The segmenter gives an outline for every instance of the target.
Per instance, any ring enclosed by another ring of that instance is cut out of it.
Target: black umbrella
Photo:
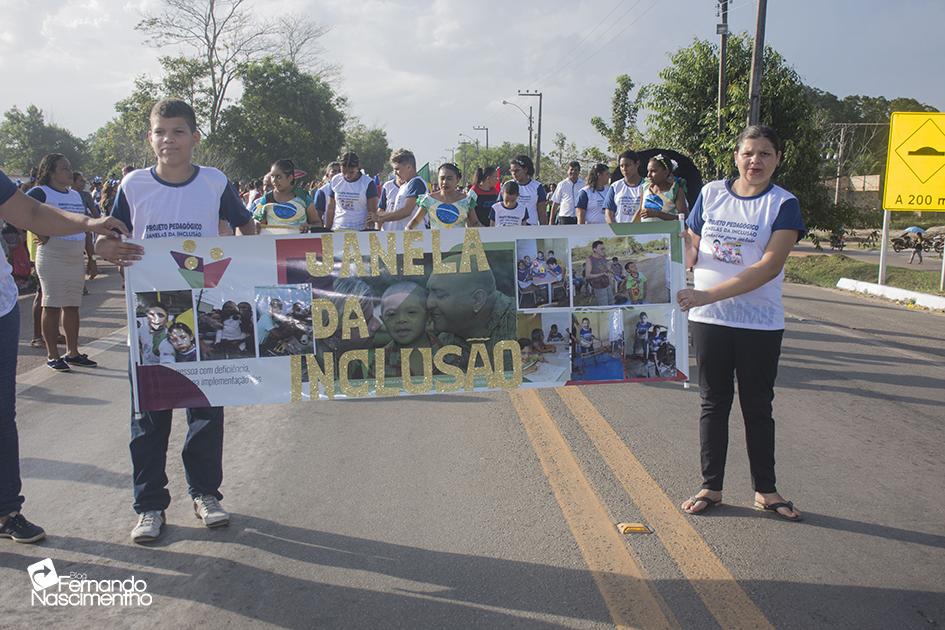
[[[673,150],[657,148],[650,148],[636,152],[639,158],[639,166],[638,170],[641,177],[646,177],[647,162],[656,155],[662,154],[677,162],[677,167],[674,171],[674,175],[683,179],[686,183],[685,189],[689,208],[693,207],[703,185],[701,173],[689,157]],[[623,177],[618,167],[611,173],[611,182],[615,182]]]

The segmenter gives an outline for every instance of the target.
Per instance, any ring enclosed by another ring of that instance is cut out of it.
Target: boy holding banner
[[[240,235],[256,234],[252,217],[223,173],[216,169],[192,164],[193,152],[200,139],[194,111],[185,101],[167,99],[156,103],[151,111],[148,138],[157,159],[156,167],[132,171],[123,178],[111,215],[124,223],[134,239],[145,239],[159,237],[218,237],[220,221],[226,220]],[[165,470],[166,454],[171,427],[172,409],[132,414],[130,447],[133,467],[134,508],[140,519],[130,534],[135,543],[152,542],[161,535],[170,498]],[[223,407],[187,409],[188,430],[182,455],[186,476],[196,515],[208,528],[229,524],[229,514],[220,506],[222,475],[223,428]],[[99,255],[120,266],[126,266],[141,258],[144,249],[112,237],[98,239],[95,250]]]

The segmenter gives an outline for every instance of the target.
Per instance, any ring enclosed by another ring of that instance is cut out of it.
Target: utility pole
[[[841,172],[844,156],[844,148],[847,125],[841,125],[839,144],[837,159],[837,165],[835,189],[834,202],[834,206],[839,205],[840,198],[841,176]]]
[[[727,55],[727,41],[729,33],[728,24],[728,0],[720,0],[720,15],[721,21],[717,25],[717,33],[720,37],[720,52],[719,61],[717,119],[718,130],[721,134],[723,127],[723,116],[722,112],[726,105],[727,87],[726,67]]]
[[[763,65],[764,41],[767,0],[758,0],[758,5],[755,36],[752,60],[750,84],[750,103],[748,119],[748,125],[755,125],[760,123],[761,85]]]
[[[473,129],[477,131],[485,131],[485,148],[487,152],[489,149],[489,128],[486,126],[474,126]]]
[[[518,90],[518,96],[527,96],[538,97],[539,103],[537,138],[536,156],[534,157],[535,165],[535,178],[540,180],[541,147],[542,112],[543,93],[536,91],[524,91]]]

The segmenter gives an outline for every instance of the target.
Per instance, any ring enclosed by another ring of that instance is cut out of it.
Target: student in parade
[[[477,200],[476,211],[477,219],[481,226],[490,226],[490,216],[493,205],[499,201],[500,193],[497,186],[498,178],[497,167],[493,165],[477,168],[475,172],[473,190],[477,196]]]
[[[552,207],[550,220],[551,224],[566,225],[578,223],[576,212],[578,198],[585,185],[584,180],[580,178],[580,161],[570,161],[568,169],[568,176],[557,184],[551,197]]]
[[[633,220],[635,222],[650,222],[662,220],[678,220],[678,214],[686,214],[688,210],[688,205],[682,180],[672,174],[676,167],[676,162],[663,154],[658,154],[649,160],[647,167],[647,177],[642,184],[641,204]]]
[[[527,212],[529,225],[548,225],[546,210],[547,199],[545,190],[541,183],[536,180],[532,179],[535,169],[532,161],[528,156],[519,155],[510,162],[510,168],[514,181],[519,185],[519,193],[518,202],[524,206]]]
[[[516,181],[510,180],[502,185],[502,201],[493,204],[489,217],[489,226],[517,226],[528,225],[528,212],[524,205],[518,202],[520,187]],[[531,260],[526,260],[529,267]]]
[[[46,536],[44,530],[26,519],[20,511],[25,500],[21,494],[22,486],[19,464],[18,433],[15,420],[16,378],[20,312],[17,304],[18,290],[11,273],[11,268],[5,257],[0,257],[0,537],[23,543],[37,542]],[[22,193],[4,173],[0,170],[0,219],[22,229],[52,237],[83,233],[90,231],[102,234],[111,234],[113,229],[127,235],[127,229],[117,220],[107,217],[93,219],[83,213],[69,212],[44,204]]]
[[[311,227],[322,227],[321,217],[310,194],[302,188],[297,186],[294,161],[287,159],[279,159],[272,164],[269,175],[274,187],[272,191],[264,194],[255,201],[251,209],[258,231],[267,231],[278,234],[305,232]]]
[[[643,186],[639,171],[639,159],[635,151],[627,150],[620,154],[618,164],[623,178],[611,184],[606,196],[605,205],[615,216],[615,221],[619,223],[629,223],[639,209]]]
[[[418,199],[427,193],[427,187],[422,177],[417,175],[415,154],[406,149],[397,149],[390,155],[390,162],[395,174],[394,179],[385,182],[377,212],[376,221],[380,231],[402,231],[406,228],[416,211]]]
[[[378,198],[377,187],[372,178],[361,172],[359,156],[353,152],[343,154],[340,163],[342,172],[332,177],[328,193],[328,204],[324,225],[334,231],[352,230],[359,231],[365,229],[376,214]]]
[[[153,238],[157,235],[175,237],[211,237],[219,235],[220,222],[225,221],[240,235],[255,235],[255,223],[224,174],[215,168],[199,166],[192,162],[194,151],[200,139],[194,111],[190,105],[180,100],[166,99],[155,104],[151,111],[148,138],[157,159],[154,167],[131,172],[122,180],[112,213],[136,239]],[[165,511],[170,503],[165,466],[173,410],[132,413],[130,447],[133,470],[134,509],[140,518],[130,534],[135,543],[151,542],[160,537],[165,523]],[[228,525],[230,516],[221,505],[224,411],[222,407],[187,408],[188,431],[181,454],[195,514],[208,528]],[[98,238],[96,252],[121,267],[141,259],[142,247],[114,238]]]
[[[800,513],[777,492],[775,473],[775,428],[771,410],[784,326],[782,295],[783,268],[790,251],[806,232],[797,197],[771,181],[782,155],[780,140],[772,128],[751,125],[738,136],[734,156],[739,175],[735,180],[715,181],[704,186],[688,219],[685,240],[685,265],[694,269],[694,288],[677,292],[677,303],[687,311],[698,365],[701,402],[700,426],[702,489],[680,507],[689,514],[703,514],[721,502],[728,441],[728,421],[737,377],[739,401],[743,416],[756,509],[769,511],[786,520],[800,520]],[[716,255],[712,245],[714,241],[739,243],[742,255],[739,263]]]
[[[36,252],[36,269],[42,289],[42,335],[47,352],[47,368],[61,372],[71,371],[71,366],[96,367],[97,363],[78,351],[79,315],[86,275],[93,278],[98,274],[90,239],[83,233],[61,236],[35,235],[39,241]],[[85,205],[78,192],[70,188],[73,182],[73,172],[68,159],[63,154],[47,154],[40,162],[36,185],[27,194],[41,203],[46,203],[63,211],[86,215]],[[59,349],[59,332],[61,320],[68,354],[61,356]]]
[[[475,191],[470,190],[469,194],[465,194],[458,188],[461,178],[461,172],[455,164],[445,163],[437,170],[437,176],[439,187],[438,191],[423,195],[417,200],[418,210],[414,215],[409,224],[407,229],[414,229],[421,224],[425,216],[429,217],[431,229],[446,229],[458,226],[475,227],[480,227],[477,218],[475,211],[477,199]]]
[[[577,224],[594,224],[613,223],[613,212],[605,206],[606,192],[609,188],[610,171],[606,164],[599,163],[590,169],[588,176],[588,183],[580,192],[576,204]]]

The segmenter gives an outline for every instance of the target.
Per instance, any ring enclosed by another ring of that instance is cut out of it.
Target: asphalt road
[[[887,256],[887,265],[906,268],[919,269],[927,271],[940,271],[942,267],[942,259],[936,252],[923,252],[923,261],[920,265],[917,258],[914,263],[908,263],[912,255],[912,250],[906,250],[896,253],[890,246]],[[880,256],[880,249],[865,249],[859,248],[857,243],[847,244],[842,253],[852,258],[873,264],[879,264]],[[831,250],[826,241],[822,246],[822,252],[817,252],[810,241],[804,240],[795,246],[794,254],[841,253],[836,250]]]
[[[614,627],[939,628],[945,626],[945,507],[939,488],[945,476],[945,316],[813,287],[786,287],[788,320],[775,403],[778,438],[779,489],[805,513],[805,523],[787,523],[750,509],[752,498],[738,410],[734,414],[725,504],[706,517],[686,517],[676,507],[698,487],[698,390],[677,384],[597,386],[553,390],[232,408],[227,411],[224,505],[234,514],[230,528],[206,531],[192,516],[179,458],[185,422],[177,422],[171,440],[168,470],[173,497],[165,538],[151,547],[135,546],[127,536],[136,519],[131,509],[126,354],[120,329],[123,310],[114,275],[92,283],[87,349],[102,365],[97,369],[58,375],[39,365],[43,358],[23,345],[18,400],[26,514],[49,531],[48,540],[36,547],[0,541],[0,627],[283,627],[287,628]],[[83,573],[91,579],[144,579],[154,602],[148,607],[32,607],[26,566],[49,556],[60,574]],[[644,521],[656,533],[621,536],[614,526],[619,521]]]

